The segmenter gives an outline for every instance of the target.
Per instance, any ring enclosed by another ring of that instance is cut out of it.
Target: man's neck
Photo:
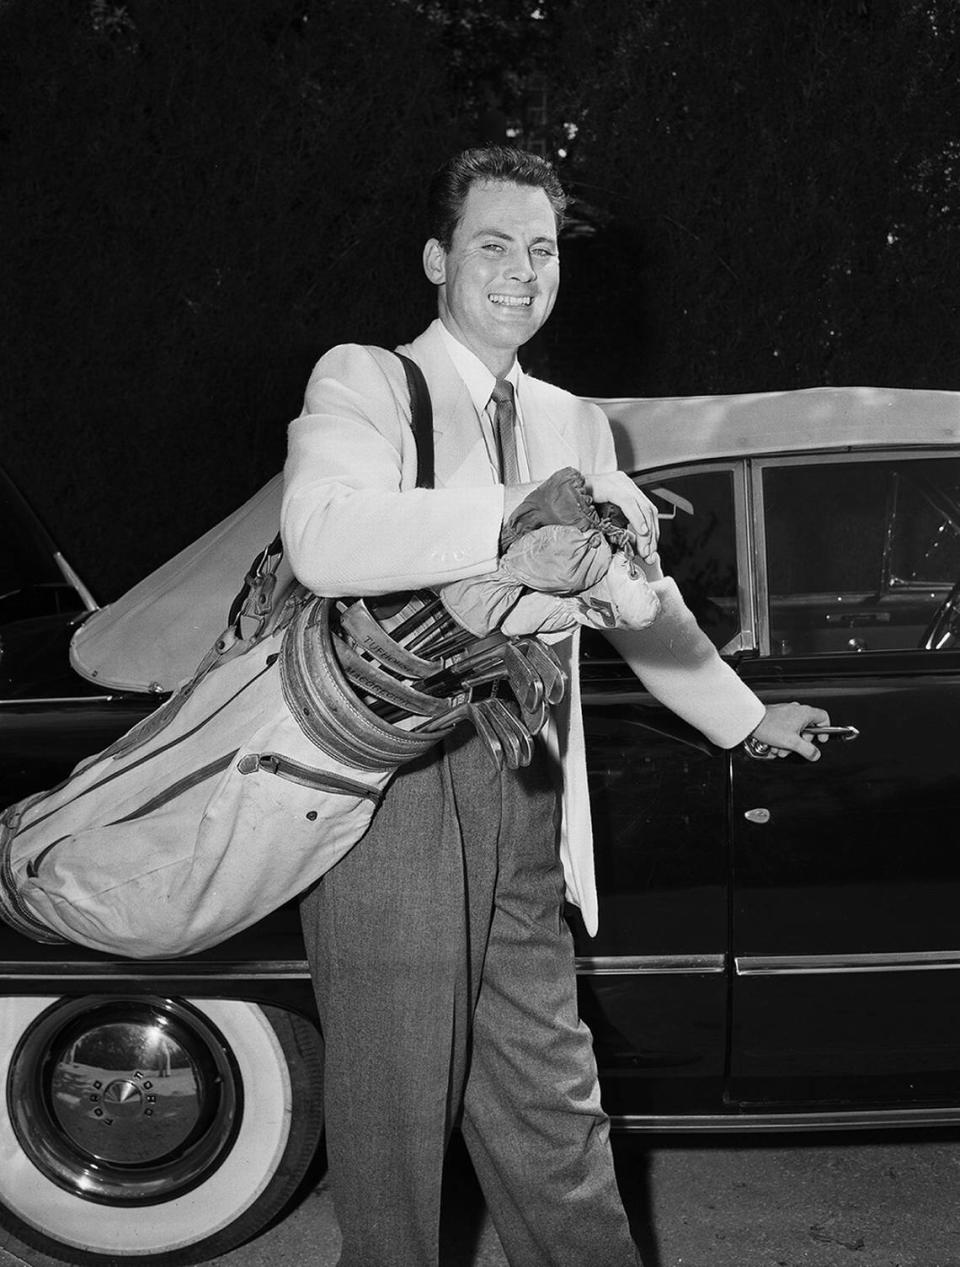
[[[445,312],[441,311],[438,315],[441,323],[448,334],[465,348],[474,356],[498,379],[505,378],[517,361],[517,349],[482,348],[473,346],[464,336],[456,325]]]

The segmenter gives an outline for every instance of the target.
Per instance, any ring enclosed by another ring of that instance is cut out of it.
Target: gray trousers
[[[545,760],[538,756],[527,770],[499,774],[476,736],[462,727],[453,740],[395,777],[365,837],[322,879],[301,905],[305,939],[326,1039],[325,1086],[327,1149],[336,1210],[343,1237],[341,1267],[432,1267],[437,1261],[443,1159],[452,1128],[459,1123],[494,1223],[512,1267],[634,1267],[639,1261],[616,1185],[606,1116],[601,1108],[591,1036],[577,1014],[572,939],[562,916],[563,878],[557,854],[558,805]]]

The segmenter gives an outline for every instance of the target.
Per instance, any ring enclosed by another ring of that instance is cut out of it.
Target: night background
[[[960,14],[953,0],[260,0],[0,0],[0,223],[4,320],[0,334],[0,458],[100,601],[108,601],[238,505],[282,465],[287,422],[298,413],[310,367],[328,346],[347,341],[392,344],[412,338],[434,315],[435,295],[421,273],[422,193],[433,167],[462,145],[508,140],[552,157],[576,202],[562,248],[564,285],[552,321],[522,357],[528,369],[582,394],[655,396],[792,389],[832,384],[960,389]]]

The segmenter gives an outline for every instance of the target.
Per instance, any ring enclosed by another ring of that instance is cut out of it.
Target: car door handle
[[[837,736],[844,742],[849,742],[859,738],[859,729],[851,725],[813,725],[806,728],[802,732],[804,736],[811,736],[824,735]],[[749,757],[754,759],[765,760],[774,759],[775,755],[771,750],[770,746],[749,736],[742,744]]]
[[[804,729],[802,733],[806,735],[810,734],[817,735],[823,734],[839,736],[842,741],[848,742],[857,739],[860,733],[858,729],[851,725],[815,725]]]

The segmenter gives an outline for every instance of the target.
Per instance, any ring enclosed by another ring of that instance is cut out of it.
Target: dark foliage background
[[[833,383],[960,388],[956,327],[960,253],[960,9],[936,0],[771,0],[717,4],[707,0],[647,4],[611,0],[598,6],[570,6],[553,66],[559,82],[575,86],[564,94],[564,114],[581,122],[571,159],[580,191],[615,217],[613,229],[592,242],[600,286],[584,272],[573,304],[567,287],[565,348],[585,348],[570,385],[588,393],[661,395],[789,389]]]
[[[585,394],[673,395],[861,383],[960,389],[956,302],[960,287],[960,19],[951,0],[731,0],[421,0],[0,0],[0,222],[4,317],[0,339],[1,459],[101,599],[109,599],[234,507],[275,471],[311,365],[327,346],[346,340],[393,343],[414,335],[431,316],[433,297],[420,274],[421,194],[431,168],[456,145],[511,135],[554,156],[578,201],[564,252],[564,287],[552,323],[525,355],[529,366]]]

